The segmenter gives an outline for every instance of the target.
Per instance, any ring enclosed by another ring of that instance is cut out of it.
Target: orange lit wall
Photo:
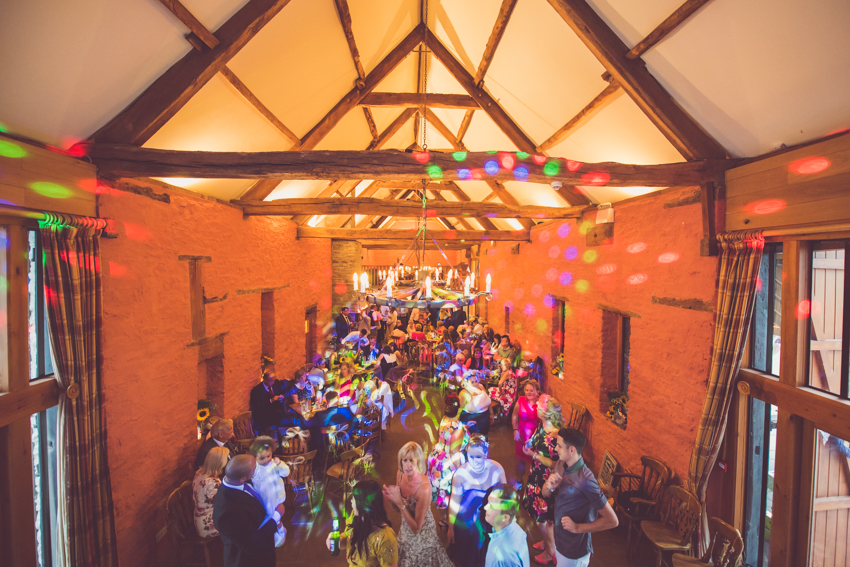
[[[511,307],[511,336],[520,340],[524,349],[541,355],[549,365],[553,344],[552,313],[547,293],[567,298],[564,380],[548,374],[544,387],[562,402],[579,402],[588,408],[589,417],[584,426],[590,443],[585,455],[593,469],[597,471],[606,450],[630,470],[640,472],[640,455],[652,455],[665,461],[681,479],[686,479],[689,460],[699,421],[709,368],[714,314],[654,304],[651,296],[714,300],[717,258],[700,257],[701,217],[699,204],[663,209],[664,201],[677,196],[676,192],[615,205],[615,236],[610,246],[586,247],[586,236],[575,221],[554,221],[532,229],[532,243],[521,243],[519,255],[512,255],[509,242],[483,248],[480,279],[492,273],[494,298],[488,305],[491,323],[498,334],[504,332],[504,306]],[[630,394],[629,423],[624,431],[603,416],[608,402],[602,383],[603,367],[607,369],[611,361],[602,358],[602,304],[641,315],[631,319]]]
[[[295,240],[295,224],[284,219],[253,217],[243,221],[241,210],[207,200],[172,193],[169,204],[127,193],[115,192],[99,195],[100,216],[117,220],[119,239],[101,239],[104,274],[103,384],[108,432],[108,447],[120,560],[124,567],[155,565],[170,541],[170,535],[155,547],[156,535],[165,525],[162,505],[171,490],[192,476],[198,445],[195,416],[198,399],[211,394],[207,389],[207,363],[198,364],[199,348],[184,346],[192,341],[189,300],[189,266],[178,255],[210,255],[212,262],[203,264],[205,297],[229,296],[224,301],[206,305],[206,336],[224,332],[224,356],[218,369],[224,404],[215,413],[228,417],[248,409],[248,390],[259,381],[261,340],[261,293],[237,295],[236,290],[289,286],[273,293],[274,325],[267,324],[266,335],[273,330],[277,374],[288,379],[305,358],[304,314],[308,306],[317,303],[319,328],[328,320],[331,302],[330,239]]]

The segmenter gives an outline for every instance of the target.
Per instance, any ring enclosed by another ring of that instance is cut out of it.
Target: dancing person
[[[517,398],[517,378],[511,367],[510,363],[505,359],[499,362],[501,371],[500,378],[497,386],[489,389],[490,397],[499,401],[500,405],[499,411],[502,416],[509,416],[514,403]]]
[[[451,491],[453,477],[458,468],[465,464],[464,451],[469,440],[469,434],[464,424],[457,419],[460,409],[458,395],[451,393],[446,396],[444,404],[444,414],[439,427],[436,443],[427,460],[427,475],[430,481],[432,489],[431,501],[435,503],[438,510],[442,510],[444,516],[440,522],[441,526],[447,527],[447,512]]]
[[[219,534],[213,523],[214,498],[220,487],[222,474],[229,458],[229,451],[223,447],[215,447],[207,453],[203,466],[196,471],[193,481],[194,519],[196,531],[201,538],[216,538]]]
[[[348,540],[346,556],[350,567],[397,567],[399,555],[397,538],[386,513],[381,486],[375,480],[365,480],[357,483],[352,490],[351,504],[352,508],[350,517],[345,531],[342,535]],[[326,546],[331,550],[332,540],[330,533],[326,540]]]
[[[485,513],[485,521],[492,526],[494,531],[490,535],[490,540],[485,559],[485,567],[529,567],[530,563],[525,531],[519,525],[515,520],[519,509],[518,495],[514,489],[507,485],[497,485],[490,490],[484,509]]]
[[[259,436],[252,441],[248,451],[256,460],[256,468],[251,482],[255,490],[260,494],[268,515],[272,515],[274,511],[284,504],[286,497],[284,478],[290,475],[289,467],[272,454],[277,447],[277,442],[269,436]],[[286,528],[280,523],[275,534],[275,546],[280,547],[284,544],[286,536]]]
[[[274,535],[284,510],[283,505],[279,505],[269,518],[260,496],[248,482],[253,477],[256,466],[256,459],[250,455],[237,455],[230,460],[225,468],[225,475],[215,499],[213,521],[220,534],[224,547],[224,567],[274,567],[276,560]]]
[[[558,401],[551,397],[543,396],[538,399],[537,412],[541,423],[523,449],[526,455],[532,458],[532,465],[523,499],[523,506],[537,524],[543,536],[543,540],[535,544],[534,548],[543,552],[534,557],[535,562],[543,565],[556,563],[554,533],[553,529],[554,519],[554,509],[552,500],[544,495],[543,488],[559,457],[556,447],[558,431],[563,422],[562,410]]]
[[[389,344],[383,348],[382,353],[378,356],[377,361],[381,371],[381,375],[384,380],[388,378],[391,369],[398,366],[398,359],[396,355],[396,351],[393,345]]]
[[[399,552],[399,567],[453,567],[450,560],[439,540],[434,519],[430,509],[431,497],[431,490],[428,478],[425,474],[425,461],[422,447],[414,442],[408,442],[399,450],[398,459],[397,485],[383,488],[384,497],[388,500],[401,512],[402,522],[398,538]]]
[[[450,556],[458,567],[482,567],[484,560],[483,550],[485,531],[481,524],[479,515],[485,493],[493,486],[506,483],[505,471],[500,464],[488,458],[489,444],[483,436],[475,434],[471,436],[466,448],[466,462],[454,473],[449,511],[448,539]]]
[[[516,483],[515,487],[518,491],[522,486],[525,473],[526,465],[532,463],[532,458],[524,453],[523,449],[541,422],[537,412],[537,402],[540,395],[540,386],[535,380],[527,380],[522,383],[521,390],[523,394],[517,400],[512,413],[512,424],[515,443],[516,469]]]
[[[462,389],[459,395],[463,409],[458,419],[467,424],[470,433],[479,433],[485,436],[489,435],[490,423],[490,410],[491,400],[486,388],[479,383],[479,377],[475,371],[469,371],[462,383]]]
[[[212,427],[210,433],[210,437],[201,444],[196,458],[195,465],[196,470],[202,467],[205,461],[207,453],[213,448],[218,447],[223,447],[228,449],[230,457],[234,456],[239,452],[236,446],[232,441],[234,432],[232,419],[219,419]]]
[[[543,490],[544,495],[550,498],[554,497],[555,540],[557,557],[557,567],[588,567],[593,549],[591,539],[592,533],[614,528],[618,526],[618,517],[602,492],[596,479],[584,463],[582,453],[586,440],[577,429],[565,428],[558,431],[556,446],[559,458],[555,471],[549,476]]]

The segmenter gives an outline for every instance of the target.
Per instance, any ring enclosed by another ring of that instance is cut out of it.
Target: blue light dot
[[[496,160],[490,160],[485,163],[484,169],[488,175],[496,175],[499,170],[499,166]]]
[[[514,169],[514,174],[516,181],[526,181],[528,177],[529,173],[528,168],[524,166],[520,166]]]
[[[570,272],[563,272],[560,276],[560,283],[563,285],[569,285],[572,281],[572,276]]]
[[[465,168],[462,168],[457,170],[458,178],[461,180],[467,180],[471,178],[471,175],[470,170]]]
[[[564,251],[564,256],[566,260],[571,260],[575,259],[578,255],[578,251],[576,247],[572,246],[568,248]]]

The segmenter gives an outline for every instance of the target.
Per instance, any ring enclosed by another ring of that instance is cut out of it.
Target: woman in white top
[[[486,388],[479,383],[479,377],[477,371],[468,371],[461,385],[462,389],[459,395],[463,409],[459,417],[460,421],[466,423],[470,433],[479,433],[485,436],[489,435],[490,419],[490,410],[491,400]]]

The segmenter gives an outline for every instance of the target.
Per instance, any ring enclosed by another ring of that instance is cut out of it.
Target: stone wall
[[[335,314],[345,306],[352,307],[360,295],[353,286],[353,273],[362,274],[362,264],[361,260],[362,248],[360,243],[355,241],[333,240],[331,244],[331,254],[333,297],[333,309]]]
[[[304,312],[312,305],[318,305],[319,328],[331,318],[331,245],[329,239],[297,239],[293,222],[270,217],[243,218],[241,211],[228,205],[175,193],[168,204],[127,193],[109,192],[99,195],[100,216],[115,219],[120,238],[101,240],[104,275],[103,383],[109,457],[120,562],[125,567],[161,564],[171,545],[170,536],[157,543],[157,535],[165,525],[163,505],[170,491],[193,475],[193,464],[199,443],[195,429],[198,398],[213,398],[220,407],[213,412],[228,417],[248,409],[248,390],[259,381],[261,353],[274,353],[278,375],[288,378],[305,360]],[[178,255],[210,256],[212,261],[203,265],[204,294],[208,298],[227,296],[224,301],[206,304],[206,336],[225,332],[222,355],[199,364],[199,346],[185,346],[192,341],[189,298],[189,266]]]
[[[714,301],[718,259],[700,256],[701,223],[700,204],[663,209],[664,201],[677,196],[676,192],[615,205],[615,234],[612,243],[588,248],[584,227],[572,220],[543,223],[532,230],[532,242],[519,244],[519,254],[511,254],[511,242],[482,248],[480,279],[492,273],[494,299],[486,306],[495,331],[503,332],[505,306],[511,310],[511,334],[527,352],[540,354],[550,365],[556,337],[553,333],[553,302],[549,294],[565,299],[566,310],[564,379],[547,374],[545,389],[563,402],[578,402],[589,408],[585,428],[590,443],[585,456],[596,471],[606,450],[632,471],[640,471],[639,456],[652,455],[665,461],[680,478],[685,478],[704,399],[714,325],[714,313],[682,309],[653,303],[653,296]],[[604,416],[612,362],[603,352],[603,306],[636,314],[631,319],[629,395],[630,403],[627,429],[622,430]],[[591,215],[583,222],[592,223]]]
[[[404,253],[404,249],[398,250],[385,250],[363,249],[362,254],[362,264],[365,266],[393,266]],[[449,264],[445,258],[436,250],[426,250],[426,265],[437,266],[438,263],[445,267]],[[452,265],[457,265],[459,262],[466,261],[465,256],[466,252],[458,250],[446,250],[444,252]],[[412,257],[407,263],[413,262]],[[409,252],[407,256],[412,256]]]

